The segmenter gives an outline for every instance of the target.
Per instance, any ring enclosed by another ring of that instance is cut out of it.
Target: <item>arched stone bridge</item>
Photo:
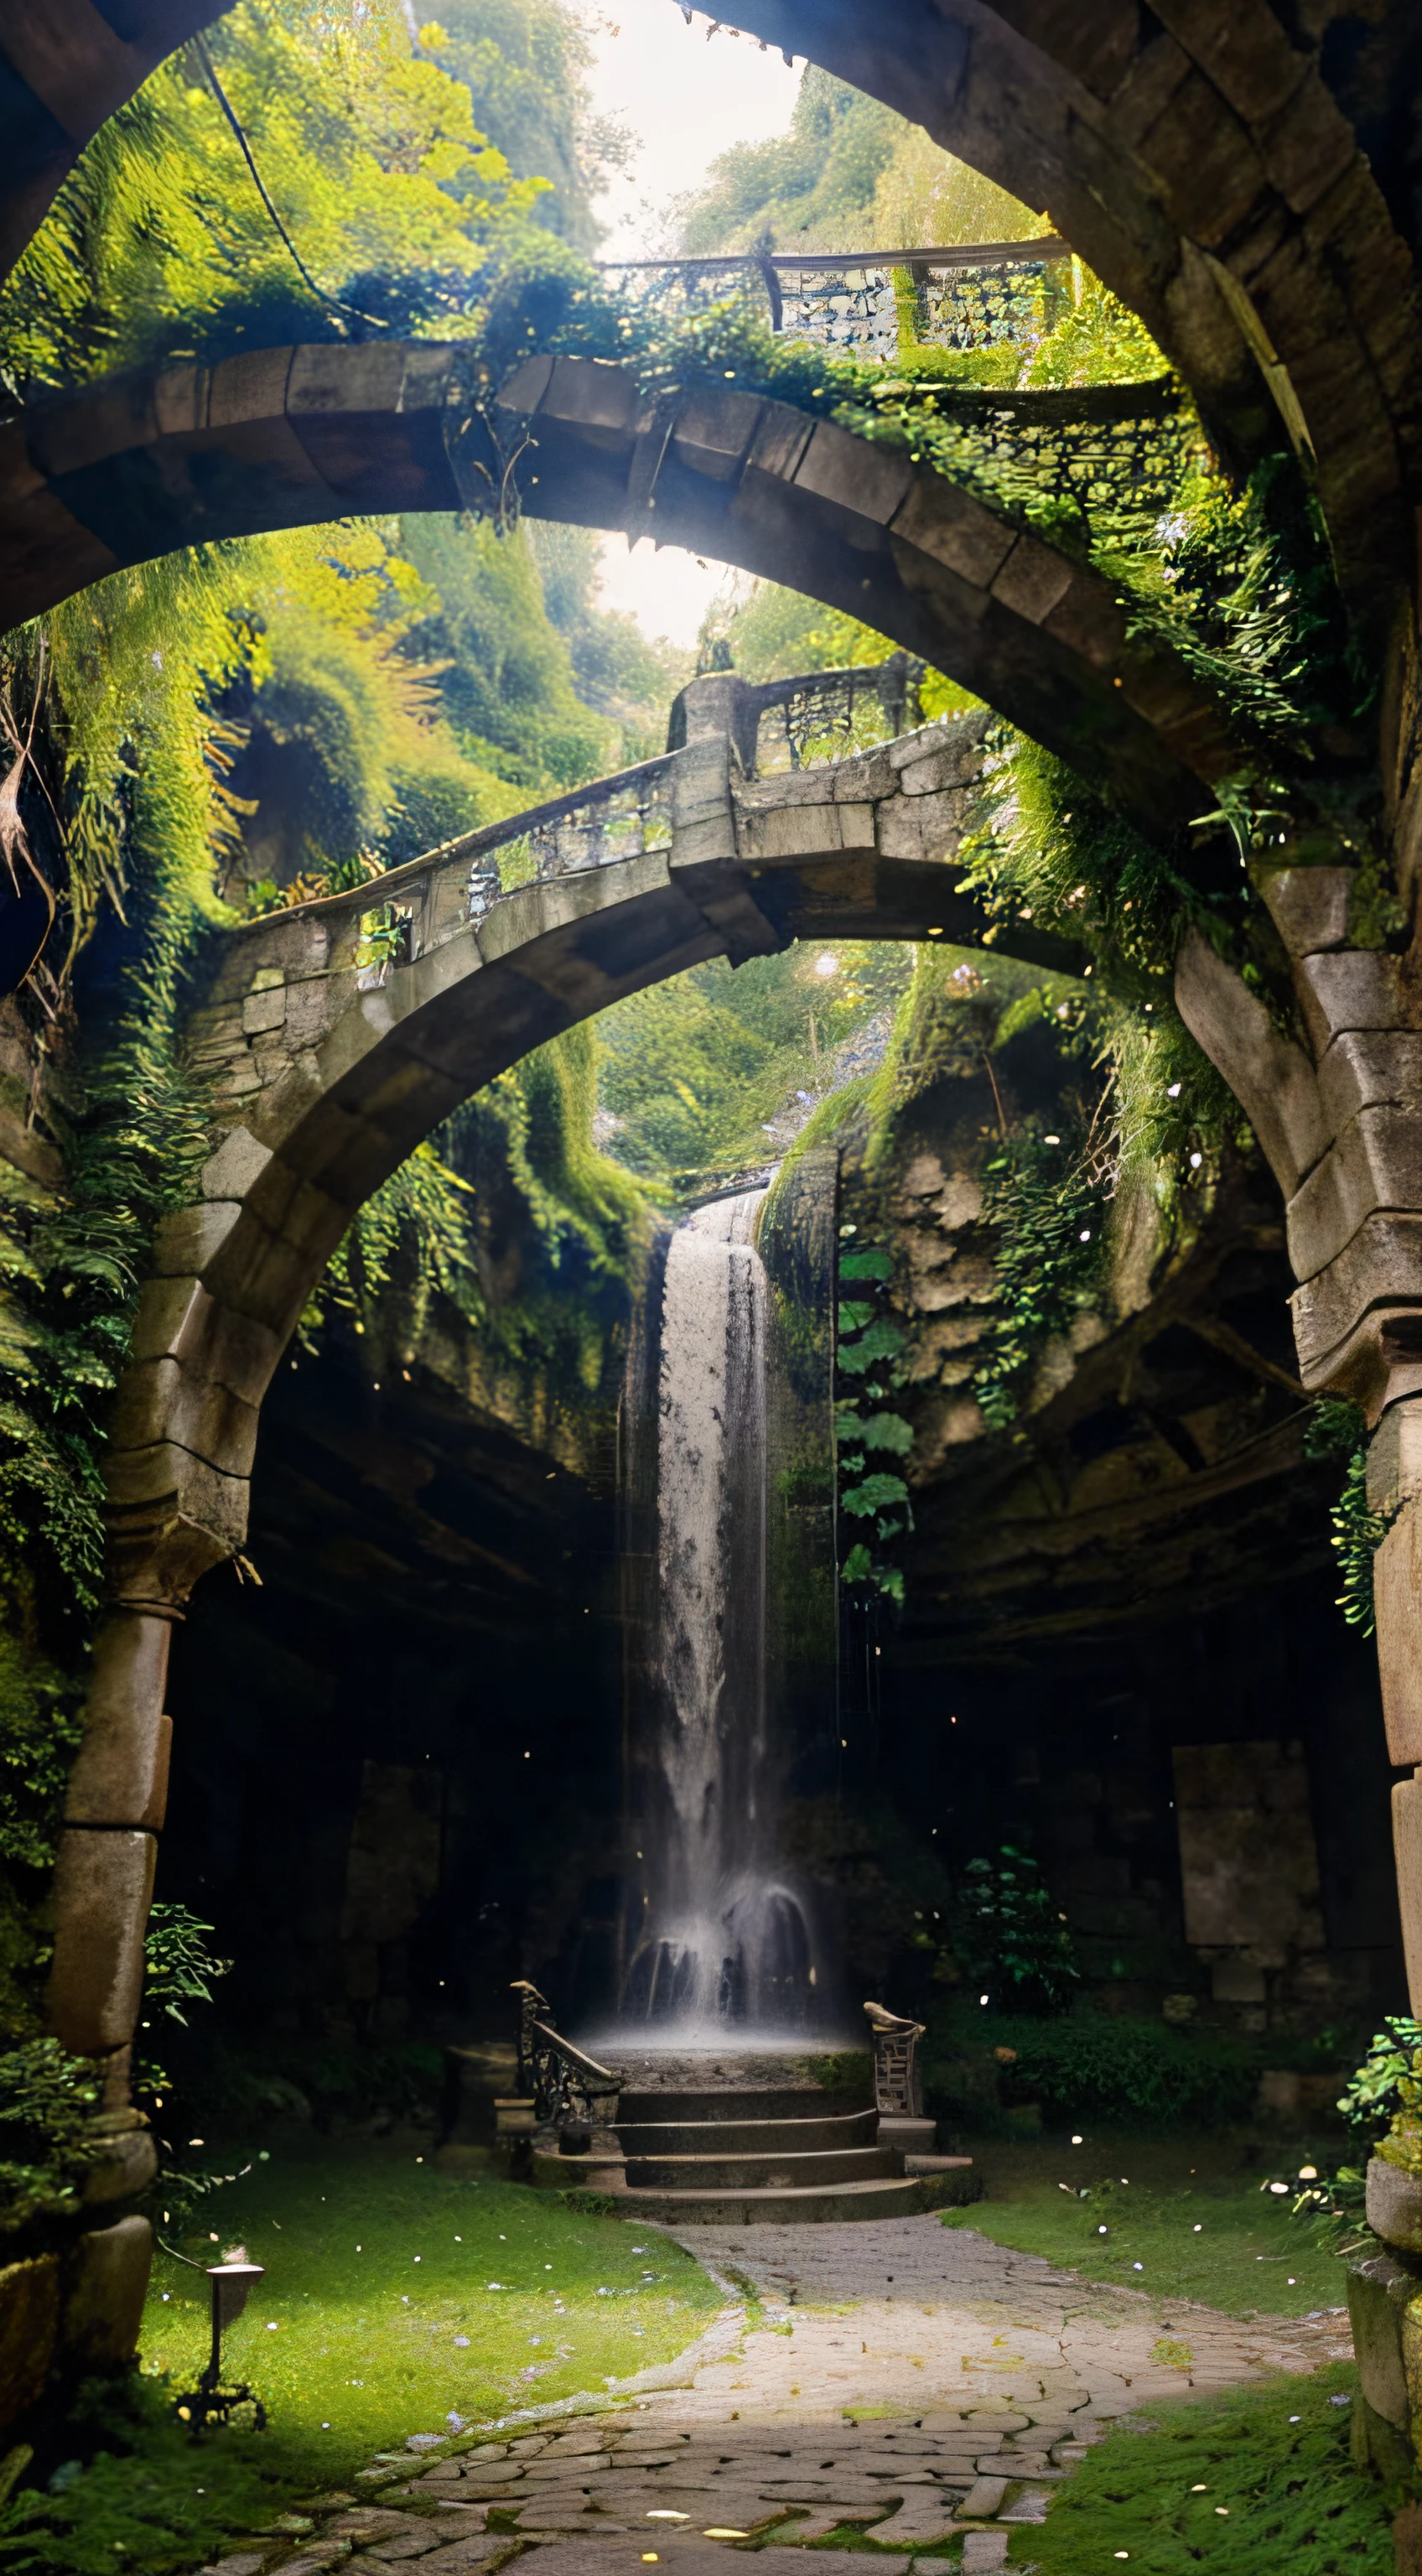
[[[167,1724],[162,1712],[170,1623],[200,1573],[242,1546],[261,1399],[313,1284],[361,1204],[457,1105],[535,1046],[624,996],[720,954],[739,962],[807,937],[984,939],[1041,966],[1079,973],[1086,953],[1021,921],[998,925],[957,884],[954,860],[980,776],[983,718],[946,719],[857,756],[763,780],[744,776],[733,747],[749,694],[733,676],[709,676],[685,692],[686,746],[641,769],[430,854],[360,890],[266,916],[220,935],[185,1033],[186,1060],[208,1089],[213,1147],[191,1201],[160,1226],[112,1421],[108,1465],[115,1605],[96,1652],[88,1732],[72,1778],[60,1864],[52,2012],[69,2046],[107,2057],[129,2040],[164,1791]],[[488,902],[490,847],[629,795],[666,822],[635,855],[534,881]],[[399,926],[399,952],[374,956],[371,907]],[[136,2170],[152,2152],[136,2126],[125,2154]]]
[[[815,62],[896,109],[1021,201],[1050,213],[1058,231],[1143,320],[1192,389],[1224,454],[1237,464],[1275,443],[1279,421],[1312,460],[1344,582],[1357,601],[1379,607],[1407,586],[1412,520],[1422,476],[1422,319],[1406,90],[1415,70],[1412,0],[1379,0],[1354,42],[1323,47],[1332,12],[1277,11],[1268,0],[1167,0],[1148,12],[1125,0],[936,0],[717,0],[722,21]],[[12,0],[0,12],[6,178],[0,186],[0,273],[18,256],[79,149],[163,55],[224,10],[212,0],[130,0],[122,40],[95,0],[50,0],[42,12]]]
[[[14,625],[116,569],[198,542],[345,516],[480,507],[509,471],[529,515],[672,542],[804,591],[891,636],[1084,769],[1105,777],[1152,829],[1172,829],[1200,809],[1201,786],[1240,762],[1224,713],[1168,646],[1129,635],[1114,583],[927,466],[792,407],[723,385],[663,403],[643,399],[632,370],[598,360],[531,356],[498,392],[492,439],[468,400],[468,348],[392,343],[253,350],[209,368],[188,366],[107,382],[0,427],[0,620]],[[1015,396],[1028,419],[1092,397]]]

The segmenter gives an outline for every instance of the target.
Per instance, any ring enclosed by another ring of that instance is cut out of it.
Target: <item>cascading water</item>
[[[689,2039],[736,2024],[781,2031],[804,2028],[816,1980],[804,1903],[777,1862],[775,1835],[783,1764],[768,1712],[766,1657],[766,1280],[751,1234],[763,1192],[750,1192],[698,1210],[676,1231],[668,1250],[662,1306],[657,1508],[655,1740],[648,1765],[642,1919],[626,1983],[623,2011]]]

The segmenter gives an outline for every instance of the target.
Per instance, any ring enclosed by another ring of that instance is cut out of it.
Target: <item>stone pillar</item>
[[[701,675],[686,685],[673,704],[669,721],[668,750],[676,750],[695,743],[723,737],[731,742],[742,776],[755,775],[761,696],[733,671],[713,671]]]
[[[1393,1833],[1400,1913],[1412,2012],[1422,2016],[1422,1396],[1412,1395],[1395,1403],[1384,1413],[1369,1447],[1368,1503],[1390,1523],[1374,1560],[1374,1595],[1379,1672],[1389,1760],[1413,1774],[1392,1791]]]
[[[85,1736],[69,1784],[55,1882],[55,1948],[47,1999],[50,2026],[71,2051],[96,2059],[104,2075],[103,2126],[112,2139],[111,2152],[91,2170],[85,2199],[111,2199],[143,2187],[156,2168],[152,2143],[128,2100],[129,2054],[141,1996],[144,1940],[166,1798],[171,1721],[163,1711],[172,1623],[180,1613],[162,1602],[114,1602],[95,1643]]]

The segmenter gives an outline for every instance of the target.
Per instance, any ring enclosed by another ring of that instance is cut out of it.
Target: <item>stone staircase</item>
[[[883,2218],[975,2197],[970,2158],[935,2156],[932,2120],[881,2114],[857,2095],[824,2090],[806,2060],[718,2062],[666,2058],[632,2071],[609,2128],[596,2130],[584,2152],[534,2145],[531,2178],[544,2187],[589,2189],[624,2203],[628,2214],[672,2223],[728,2226]]]

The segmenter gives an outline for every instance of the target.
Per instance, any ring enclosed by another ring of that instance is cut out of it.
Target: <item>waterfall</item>
[[[776,1833],[783,1761],[768,1724],[766,1632],[767,1458],[766,1423],[767,1280],[751,1236],[763,1191],[715,1202],[684,1221],[669,1244],[662,1303],[658,1449],[655,1675],[640,1911],[624,2002],[628,2015],[675,2027],[685,2037],[734,2024],[765,2028],[803,2027],[815,1978],[804,1904],[777,1860]]]

